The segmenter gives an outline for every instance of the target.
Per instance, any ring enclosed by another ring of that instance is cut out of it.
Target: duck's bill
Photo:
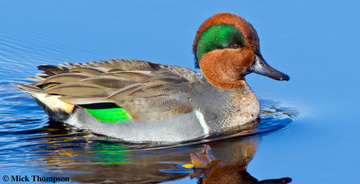
[[[255,56],[255,60],[254,64],[250,67],[249,68],[250,71],[261,75],[269,77],[276,80],[284,80],[288,81],[290,78],[288,75],[281,72],[269,66],[263,58],[256,55]]]

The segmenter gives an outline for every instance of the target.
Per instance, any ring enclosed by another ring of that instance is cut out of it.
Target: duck
[[[289,76],[273,68],[268,64],[260,53],[259,40],[257,33],[253,26],[243,18],[233,13],[218,13],[205,20],[197,31],[192,48],[195,59],[195,67],[200,69],[201,73],[182,67],[139,60],[113,59],[72,64],[68,62],[58,65],[41,65],[36,68],[43,71],[30,78],[35,82],[26,84],[15,84],[17,88],[29,94],[52,120],[70,125],[78,129],[87,130],[92,133],[133,143],[149,143],[170,144],[203,139],[229,134],[241,131],[243,127],[253,124],[260,117],[260,105],[258,99],[245,80],[247,74],[254,73],[269,77],[276,80],[289,81]]]

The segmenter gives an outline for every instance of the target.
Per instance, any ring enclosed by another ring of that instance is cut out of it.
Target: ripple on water
[[[294,121],[297,117],[298,117],[299,113],[297,109],[293,107],[282,107],[279,102],[275,102],[270,100],[260,100],[261,108],[261,114],[260,118],[261,120],[258,126],[258,132],[256,133],[261,133],[272,132],[284,128]]]
[[[286,127],[283,130],[290,128],[294,128],[295,129],[309,125],[309,120],[315,117],[321,117],[320,112],[326,112],[325,108],[330,108],[323,105],[323,97],[319,96],[315,96],[308,93],[305,86],[299,87],[299,80],[303,80],[303,78],[297,78],[297,76],[293,76],[290,74],[290,81],[276,81],[262,76],[250,74],[248,77],[248,81],[252,89],[260,100],[262,111],[263,123],[267,125],[266,121],[269,121],[268,117],[264,116],[269,110],[272,111],[278,109],[285,112],[289,112],[291,116],[291,121],[294,123],[291,123]],[[284,121],[283,120],[279,121],[273,123],[275,123]],[[276,114],[269,115],[271,119],[271,116]],[[284,117],[279,119],[284,119],[285,115]]]

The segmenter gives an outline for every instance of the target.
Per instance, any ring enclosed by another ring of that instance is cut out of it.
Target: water
[[[147,181],[171,183],[196,183],[198,179],[190,179],[193,170],[181,168],[181,165],[190,161],[190,153],[204,152],[203,143],[210,145],[215,157],[225,165],[236,165],[247,168],[246,172],[241,172],[242,176],[249,174],[258,180],[274,179],[288,177],[292,179],[292,183],[356,183],[359,179],[358,171],[360,149],[357,147],[360,136],[357,132],[360,126],[356,110],[359,103],[359,75],[356,54],[359,47],[359,27],[356,23],[360,17],[356,14],[359,3],[355,1],[342,2],[332,1],[272,1],[248,2],[244,1],[222,2],[199,1],[195,2],[149,2],[145,1],[129,2],[72,1],[52,2],[44,1],[20,2],[0,2],[0,98],[0,183],[4,175],[38,175],[44,177],[69,177],[73,183],[124,182],[140,182]],[[288,82],[279,82],[253,74],[247,76],[247,81],[259,98],[263,113],[256,133],[252,132],[247,136],[239,136],[216,141],[206,140],[167,147],[155,147],[127,144],[79,130],[55,122],[51,122],[30,96],[16,89],[11,83],[27,83],[26,77],[30,77],[37,73],[36,66],[43,64],[59,64],[65,62],[86,62],[113,58],[138,59],[181,66],[193,69],[194,64],[191,49],[192,42],[198,27],[204,20],[215,13],[225,11],[239,14],[253,24],[259,35],[262,54],[270,65],[288,74],[292,79]]]

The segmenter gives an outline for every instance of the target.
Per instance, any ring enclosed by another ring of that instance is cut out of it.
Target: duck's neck
[[[245,80],[244,79],[242,80],[230,81],[232,80],[225,80],[221,81],[221,82],[215,79],[214,80],[207,78],[208,81],[213,85],[217,87],[219,87],[223,89],[227,89],[229,90],[243,88],[249,87]]]

